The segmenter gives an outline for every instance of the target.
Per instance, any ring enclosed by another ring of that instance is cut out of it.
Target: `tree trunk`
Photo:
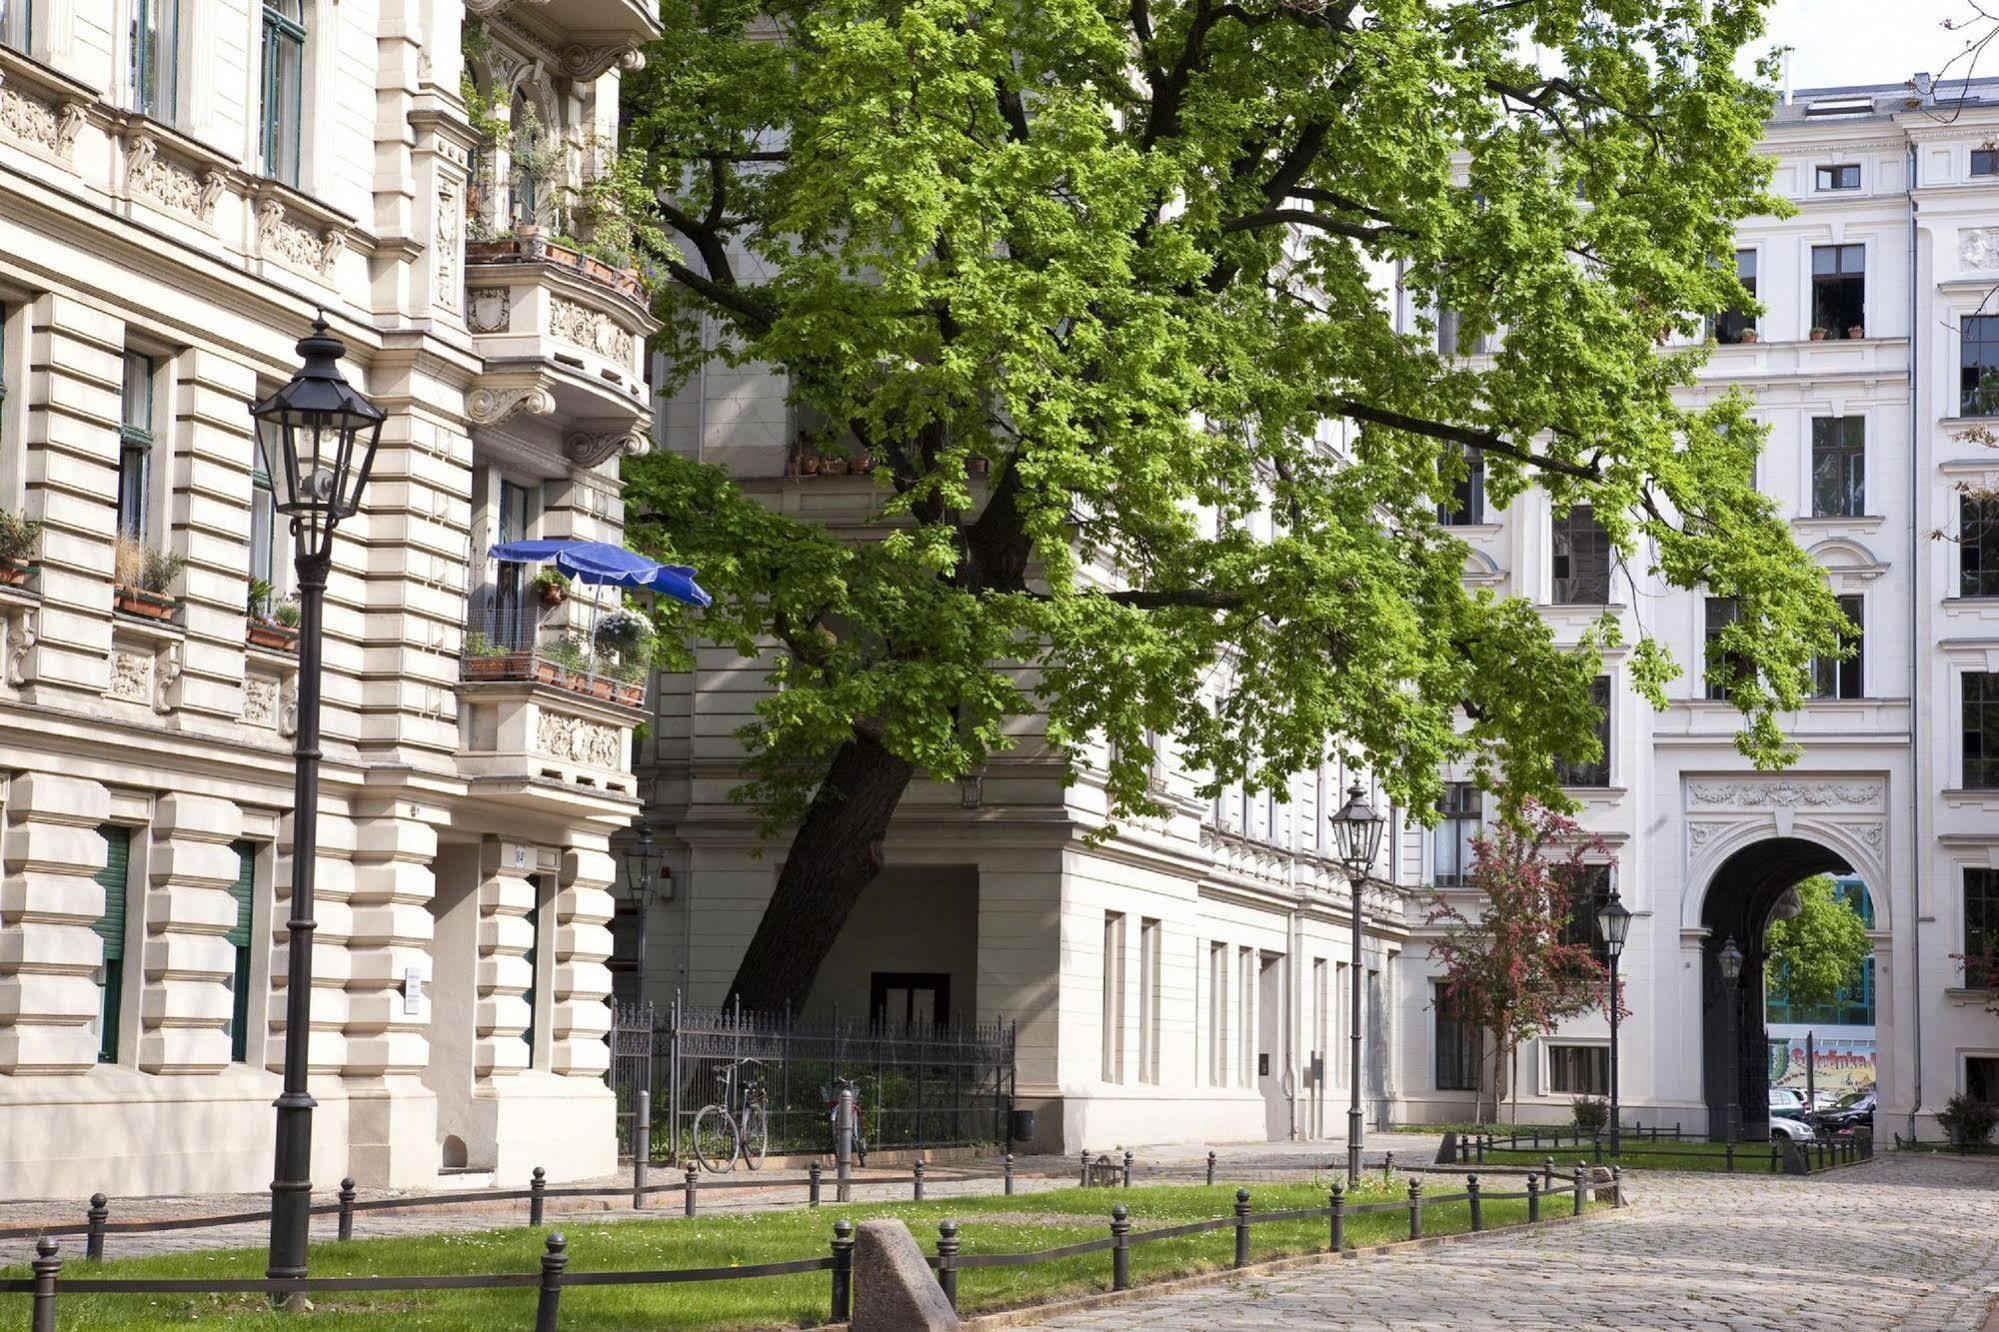
[[[859,731],[834,754],[825,779],[797,829],[768,904],[736,974],[730,993],[747,1009],[764,1012],[801,1008],[820,967],[861,894],[881,869],[881,845],[890,820],[913,775],[913,766]]]

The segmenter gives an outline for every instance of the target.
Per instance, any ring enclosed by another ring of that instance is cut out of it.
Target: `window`
[[[1553,1094],[1604,1096],[1609,1093],[1608,1047],[1591,1045],[1549,1044],[1547,1048],[1549,1075],[1548,1091]]]
[[[271,479],[260,469],[253,473],[250,521],[249,578],[274,584],[276,517]]]
[[[300,183],[300,150],[306,33],[302,0],[264,0],[261,109],[261,147],[265,174],[295,187]]]
[[[1335,1028],[1334,1044],[1340,1053],[1338,1058],[1329,1058],[1332,1085],[1346,1087],[1350,1078],[1351,1036],[1354,1029],[1355,1014],[1353,1008],[1351,964],[1339,961],[1335,966],[1334,1024]]]
[[[539,986],[538,967],[539,928],[541,905],[541,883],[531,880],[536,901],[526,914],[529,943],[524,955],[528,976],[528,984],[523,996],[527,1009],[527,1020],[521,1033],[522,1039],[528,1048],[526,1066],[534,1067],[534,1042],[536,1031]]]
[[[1988,176],[1999,175],[1999,151],[1988,149],[1973,149],[1970,154],[1970,175],[1975,176]]]
[[[1486,355],[1493,351],[1493,340],[1488,334],[1467,332],[1464,328],[1462,317],[1456,309],[1443,308],[1437,311],[1436,324],[1437,333],[1436,350],[1443,355]]]
[[[508,125],[510,130],[509,193],[510,216],[517,223],[535,224],[543,220],[550,210],[549,186],[547,162],[555,148],[554,137],[524,90],[516,89],[510,104]]]
[[[946,973],[877,972],[870,975],[870,1019],[878,1031],[916,1033],[929,1031],[948,1022],[950,1010],[950,975]]]
[[[1587,947],[1600,963],[1608,963],[1608,950],[1596,913],[1608,899],[1610,892],[1610,867],[1606,865],[1584,866],[1583,871],[1570,886],[1570,912],[1561,930],[1561,940],[1564,944]]]
[[[1853,517],[1865,514],[1865,417],[1821,417],[1812,420],[1812,513],[1814,517]]]
[[[1483,1052],[1483,1032],[1475,1026],[1459,1019],[1443,985],[1434,986],[1432,1007],[1435,1017],[1435,1058],[1434,1079],[1436,1090],[1477,1091]]]
[[[1483,459],[1479,450],[1466,450],[1456,455],[1462,462],[1465,474],[1454,482],[1452,499],[1438,508],[1438,523],[1448,526],[1481,524],[1485,522]]]
[[[1610,682],[1608,676],[1598,676],[1591,685],[1590,703],[1598,712],[1596,735],[1600,748],[1599,757],[1585,761],[1569,761],[1559,756],[1555,758],[1556,776],[1564,787],[1608,787],[1610,783]]]
[[[1103,929],[1102,1060],[1101,1078],[1107,1082],[1122,1082],[1124,1069],[1124,1039],[1125,917],[1120,913],[1110,912],[1105,915]]]
[[[1473,866],[1473,840],[1480,831],[1482,816],[1482,792],[1477,785],[1470,783],[1449,783],[1438,808],[1441,819],[1431,833],[1432,847],[1433,885],[1439,887],[1459,887],[1470,883]]]
[[[1739,653],[1727,651],[1721,645],[1725,632],[1739,619],[1739,608],[1734,598],[1708,597],[1705,604],[1705,634],[1704,669],[1705,697],[1710,700],[1727,700],[1730,685],[1749,676],[1751,669],[1749,662]]]
[[[1240,947],[1238,951],[1237,1048],[1237,1086],[1249,1087],[1254,1085],[1253,1058],[1256,1041],[1255,986],[1255,951],[1247,947]]]
[[[1838,340],[1864,332],[1865,247],[1861,245],[1813,246],[1812,253],[1812,327],[1829,339]]]
[[[1839,164],[1817,167],[1815,174],[1816,189],[1821,191],[1844,190],[1858,190],[1861,185],[1859,164]]]
[[[1999,498],[1981,498],[1966,493],[1960,496],[1960,596],[1983,597],[1999,596]]]
[[[1732,307],[1715,318],[1712,323],[1712,332],[1717,341],[1724,344],[1737,344],[1744,341],[1744,334],[1757,328],[1756,318]],[[1752,249],[1735,250],[1735,263],[1738,280],[1752,300],[1756,297],[1758,277],[1758,253]]]
[[[0,0],[0,44],[24,53],[28,52],[32,27],[32,0]]]
[[[1329,1038],[1329,1015],[1332,996],[1329,991],[1329,969],[1325,958],[1314,958],[1312,966],[1312,992],[1313,998],[1311,1080],[1316,1087],[1323,1089],[1327,1081],[1327,1066],[1330,1061]]]
[[[1999,415],[1999,315],[1973,315],[1962,319],[1960,346],[1960,414],[1969,417]]]
[[[1840,609],[1853,627],[1843,632],[1844,641],[1854,647],[1853,655],[1845,658],[1815,658],[1813,664],[1813,695],[1822,699],[1856,699],[1865,697],[1864,687],[1862,626],[1863,598],[1857,595],[1843,595],[1838,598]]]
[[[1965,672],[1962,677],[1963,734],[1962,738],[1963,784],[1966,789],[1999,789],[1999,672]]]
[[[1596,521],[1591,506],[1578,505],[1553,520],[1552,537],[1553,561],[1553,602],[1559,605],[1583,604],[1602,605],[1610,601],[1611,547],[1607,531]]]
[[[1227,945],[1218,942],[1210,944],[1208,981],[1209,1001],[1209,1083],[1214,1086],[1224,1085],[1226,1074],[1226,988]]]
[[[1970,1099],[1989,1104],[1999,1100],[1999,1058],[1988,1056],[1966,1056],[1964,1092]]]
[[[99,974],[100,1002],[99,1029],[100,1039],[99,1062],[116,1063],[119,1051],[119,1029],[123,1007],[123,990],[131,832],[128,828],[106,825],[97,829],[107,845],[106,867],[93,877],[104,892],[104,908],[93,927],[102,942],[103,961]]]
[[[150,460],[154,437],[155,365],[151,358],[142,353],[127,351],[123,365],[123,400],[118,487],[118,532],[144,542],[149,534],[150,486]]]
[[[239,859],[239,874],[229,890],[235,902],[235,923],[225,936],[234,953],[234,965],[231,984],[233,1004],[229,1029],[232,1062],[244,1062],[247,1054],[248,1019],[256,848],[255,844],[239,841],[232,846]]]
[[[1159,1082],[1160,1006],[1162,928],[1159,919],[1146,918],[1141,920],[1141,933],[1139,953],[1140,976],[1139,1066],[1138,1081],[1150,1084]]]
[[[132,0],[133,12],[130,34],[130,74],[133,105],[143,115],[167,123],[175,121],[179,0]]]
[[[1989,963],[1999,959],[1999,868],[1964,868],[1962,872],[1965,984],[1972,988],[1989,988],[1999,983],[1999,977]]]
[[[493,620],[489,634],[495,643],[513,650],[523,650],[533,643],[538,625],[539,613],[527,605],[525,567],[518,562],[500,561],[497,567]],[[530,534],[530,489],[502,478],[499,482],[499,508],[497,516],[497,545],[527,539]]]

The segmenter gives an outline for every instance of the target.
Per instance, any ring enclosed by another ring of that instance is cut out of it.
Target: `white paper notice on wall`
[[[418,968],[412,966],[405,969],[403,984],[403,1014],[408,1015],[418,1015],[421,1010],[422,988],[422,979]]]

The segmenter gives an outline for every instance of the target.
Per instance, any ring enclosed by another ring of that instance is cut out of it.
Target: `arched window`
[[[300,142],[306,34],[304,0],[263,0],[263,31],[261,148],[265,173],[296,188],[300,177]]]

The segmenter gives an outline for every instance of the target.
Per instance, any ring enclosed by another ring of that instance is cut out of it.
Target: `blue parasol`
[[[707,608],[712,597],[695,582],[695,571],[691,567],[661,564],[610,543],[588,541],[543,539],[514,541],[493,546],[489,553],[494,559],[518,563],[554,562],[558,569],[584,583],[655,591],[692,606]]]

